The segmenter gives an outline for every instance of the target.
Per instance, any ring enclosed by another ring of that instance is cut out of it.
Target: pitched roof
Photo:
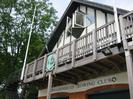
[[[97,9],[103,10],[105,12],[109,12],[113,14],[113,7],[111,6],[106,5],[97,3],[96,2],[92,2],[87,0],[71,0],[71,1],[63,15],[60,20],[56,27],[52,33],[50,38],[47,44],[48,50],[51,52],[59,38],[62,32],[65,28],[66,17],[71,15],[76,9],[80,4],[90,7]],[[128,12],[127,10],[122,9],[118,8],[118,14],[121,14],[122,15]],[[40,56],[46,53],[47,53],[46,47],[44,47],[40,55]]]

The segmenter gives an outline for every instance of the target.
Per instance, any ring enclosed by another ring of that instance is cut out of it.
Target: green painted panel
[[[52,54],[47,57],[47,58],[46,71],[52,71],[55,67],[55,59],[53,54]]]

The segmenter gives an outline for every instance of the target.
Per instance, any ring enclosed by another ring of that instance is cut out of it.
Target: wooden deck
[[[53,84],[55,85],[69,83],[76,83],[82,80],[90,79],[91,78],[108,74],[119,72],[126,71],[126,63],[124,51],[127,49],[133,50],[133,11],[127,14],[120,17],[119,19],[121,35],[120,38],[117,37],[119,37],[117,31],[116,33],[115,23],[114,21],[107,24],[96,29],[89,33],[60,48],[53,52],[47,54],[32,62],[28,64],[27,64],[24,77],[24,83],[29,83],[38,81],[39,82],[47,83],[46,77],[47,77],[49,72],[46,72],[46,69],[47,57],[52,54],[54,55],[56,62],[54,70],[52,71],[53,75],[55,75],[53,78],[55,83]],[[121,39],[121,42],[118,42],[118,38],[119,39]],[[123,43],[127,42],[127,44]]]

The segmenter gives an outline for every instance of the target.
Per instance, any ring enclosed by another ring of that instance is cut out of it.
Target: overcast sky
[[[60,18],[64,12],[66,8],[70,2],[72,0],[50,0],[53,4],[54,8],[58,11],[57,15],[59,18],[60,20]],[[129,10],[133,10],[133,0],[116,0],[116,5],[117,7]],[[113,0],[89,0],[92,1],[100,3],[109,5],[113,5]]]

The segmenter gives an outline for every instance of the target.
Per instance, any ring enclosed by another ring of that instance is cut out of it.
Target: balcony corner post
[[[74,40],[72,44],[72,63],[71,67],[73,68],[75,65],[75,59],[76,47],[76,40]]]
[[[53,72],[53,74],[55,74],[57,69],[58,69],[59,56],[59,49],[58,47],[56,51],[56,55],[55,62],[56,60],[55,64],[55,68]]]
[[[120,24],[122,37],[122,41],[124,48],[124,50],[127,50],[128,48],[127,40],[126,39],[125,29],[123,28],[125,28],[124,24],[124,20],[122,16],[120,16]]]
[[[97,56],[97,34],[96,30],[93,30],[93,60],[96,60]]]
[[[131,51],[128,47],[128,43],[126,39],[125,29],[124,20],[122,16],[120,16],[120,23],[122,35],[122,41],[125,53],[126,65],[127,70],[128,78],[129,87],[130,99],[133,99],[133,93],[132,95],[133,91],[133,56]]]

